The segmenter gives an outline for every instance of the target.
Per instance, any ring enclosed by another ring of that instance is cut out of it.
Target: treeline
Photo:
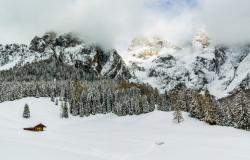
[[[55,97],[59,97],[69,105],[69,109],[70,113],[74,116],[80,115],[81,116],[86,116],[93,115],[99,113],[108,113],[113,112],[119,116],[139,114],[151,112],[155,109],[155,105],[161,108],[168,108],[165,103],[164,96],[160,95],[157,89],[154,89],[150,86],[146,84],[139,84],[131,83],[127,81],[117,81],[105,79],[106,80],[85,81],[81,81],[77,80],[73,81],[42,81],[20,82],[2,82],[0,85],[0,102],[6,101],[10,101],[27,97],[51,97],[53,100]]]
[[[119,116],[132,115],[137,115],[154,111],[156,108],[163,111],[182,110],[190,113],[190,116],[206,122],[212,125],[232,126],[233,127],[246,130],[250,129],[250,90],[241,85],[231,96],[218,100],[207,91],[189,90],[185,85],[181,84],[176,86],[172,91],[167,92],[164,94],[159,94],[159,91],[146,84],[139,84],[126,81],[117,81],[109,79],[102,79],[104,80],[84,81],[77,80],[71,81],[41,81],[19,82],[15,81],[11,82],[4,82],[0,83],[0,102],[6,101],[10,101],[27,97],[51,97],[51,100],[58,96],[68,106],[67,110],[74,116],[86,116],[98,114],[113,113]]]
[[[193,90],[188,89],[185,85],[181,84],[176,86],[173,90],[164,95],[168,97],[171,109],[172,111],[176,108],[180,108],[182,110],[190,113],[190,116],[206,122],[212,125],[230,126],[241,129],[250,130],[250,91],[247,87],[242,84],[236,89],[232,95],[222,99],[216,100],[216,98],[210,94],[208,90],[203,91]]]

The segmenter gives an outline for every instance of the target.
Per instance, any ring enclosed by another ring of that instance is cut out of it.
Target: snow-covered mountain
[[[149,83],[151,85],[158,88],[162,91],[173,89],[178,83],[184,83],[188,88],[197,89],[207,89],[218,98],[226,96],[236,88],[244,79],[249,79],[250,67],[250,46],[237,46],[231,47],[220,45],[214,46],[209,44],[209,38],[207,34],[203,29],[193,37],[192,42],[188,45],[181,47],[174,45],[160,37],[139,38],[135,38],[131,43],[127,51],[122,54],[127,65],[128,65],[133,76],[133,81]]]
[[[138,37],[133,39],[127,50],[119,53],[114,49],[104,50],[94,44],[85,43],[78,38],[73,34],[56,35],[55,33],[48,33],[41,37],[36,37],[31,41],[30,45],[16,44],[0,45],[0,70],[4,70],[16,67],[20,67],[28,63],[46,60],[54,56],[65,64],[73,66],[79,66],[87,72],[93,72],[98,75],[108,77],[114,79],[129,79],[132,81],[143,83],[148,83],[154,87],[156,87],[162,91],[173,89],[178,83],[183,83],[189,88],[201,90],[207,88],[210,92],[218,98],[224,97],[230,94],[245,79],[249,86],[250,60],[250,47],[246,45],[244,46],[235,46],[211,45],[208,34],[204,30],[200,30],[186,46],[178,46],[160,37]]]
[[[106,51],[94,44],[85,43],[71,33],[58,36],[54,32],[48,33],[41,37],[35,37],[31,42],[29,46],[22,44],[16,44],[0,45],[0,70],[7,70],[14,67],[20,67],[28,63],[41,61],[49,59],[53,56],[58,58],[64,63],[68,65],[82,66],[87,72],[94,72],[102,76],[105,76],[114,79],[129,79],[131,76],[124,62],[121,57],[116,50],[112,49]]]

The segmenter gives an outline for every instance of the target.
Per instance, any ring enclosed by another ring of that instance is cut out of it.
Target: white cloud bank
[[[197,22],[204,24],[210,35],[215,42],[220,43],[246,43],[250,42],[250,1],[248,0],[200,0],[199,7],[194,15],[198,19]]]
[[[250,0],[198,0],[194,6],[187,5],[190,4],[183,0],[168,0],[171,2],[169,6],[163,6],[162,2],[167,0],[26,0],[25,1],[15,0],[0,0],[0,43],[10,43],[12,42],[27,43],[36,35],[40,35],[47,31],[53,30],[62,33],[71,31],[79,33],[83,37],[91,41],[96,41],[104,45],[111,47],[118,42],[124,43],[137,35],[160,35],[176,43],[185,42],[185,40],[190,40],[194,32],[201,26],[205,26],[212,39],[216,43],[244,43],[250,41],[250,8]]]

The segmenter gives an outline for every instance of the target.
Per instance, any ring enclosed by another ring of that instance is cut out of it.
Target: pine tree
[[[106,93],[102,93],[101,96],[102,101],[101,99],[102,110],[102,113],[105,114],[107,113],[107,97]]]
[[[87,103],[88,107],[90,110],[91,114],[95,115],[96,113],[96,108],[94,100],[93,90],[92,89],[88,91],[87,99]]]
[[[129,99],[128,100],[127,105],[128,109],[128,113],[129,115],[133,115],[134,113],[133,101],[134,101],[132,97]]]
[[[55,105],[58,105],[58,98],[56,98],[55,101]]]
[[[85,112],[84,107],[84,105],[82,101],[81,100],[79,104],[80,104],[79,112],[79,116],[82,117],[85,115],[84,110]]]
[[[115,114],[119,116],[120,116],[124,115],[122,113],[122,104],[118,102],[117,102],[114,107],[115,110],[114,111]]]
[[[62,101],[61,106],[61,118],[68,118],[68,110],[67,101],[66,101],[63,103]]]
[[[235,125],[234,127],[247,130],[248,128],[249,130],[249,123],[250,125],[249,118],[249,114],[247,108],[247,100],[245,92],[241,87],[239,91],[236,95],[235,103],[233,113],[233,117]]]
[[[54,95],[51,95],[51,101],[54,102],[55,100]]]
[[[55,102],[55,92],[53,87],[50,95],[51,95],[51,101],[54,102]]]
[[[100,114],[101,113],[103,112],[103,107],[101,103],[101,96],[99,92],[96,92],[93,100],[94,104],[93,102],[94,106],[96,106],[96,112]]]
[[[86,96],[84,92],[82,92],[80,97],[79,108],[79,116],[82,117],[85,115],[86,105],[87,101],[86,100]]]
[[[155,97],[152,93],[148,98],[148,101],[150,106],[150,110],[151,112],[155,110],[156,106],[157,106],[154,100],[155,100],[154,96]],[[161,108],[158,106],[157,109],[161,110],[158,108]]]
[[[148,101],[147,102],[147,98],[144,94],[144,97],[143,95],[141,99],[142,105],[143,113],[149,113],[150,111],[150,107]]]
[[[182,123],[180,122],[184,121],[181,111],[182,110],[178,107],[177,107],[175,108],[174,109],[174,119],[173,120],[178,123]]]
[[[196,91],[194,92],[193,92],[191,96],[192,98],[191,103],[189,107],[190,109],[190,113],[191,117],[193,117],[201,120],[204,116],[204,113],[201,106],[202,106],[201,99],[202,99],[200,94]]]
[[[208,90],[205,90],[205,92],[203,98],[203,104],[204,112],[204,116],[203,120],[211,125],[215,125],[217,122],[217,112],[215,104],[215,102],[214,98],[210,95]]]
[[[73,116],[77,116],[79,113],[79,101],[77,101],[74,97],[72,100],[71,98],[70,105],[70,112]]]
[[[233,126],[232,112],[230,108],[227,106],[222,106],[224,107],[221,113],[220,125],[227,126]]]
[[[170,99],[166,91],[165,93],[161,98],[161,104],[158,105],[157,109],[161,111],[171,111],[171,108]]]
[[[139,96],[135,98],[133,103],[134,109],[134,114],[138,115],[141,114],[141,106],[140,108],[141,104],[138,99],[141,98]]]
[[[59,101],[63,101],[65,97],[64,89],[61,89],[59,100]]]
[[[84,110],[85,116],[89,116],[91,113],[91,102],[87,100],[85,105],[85,109]]]
[[[25,104],[23,114],[23,118],[27,118],[25,119],[30,118],[30,112],[28,104]]]
[[[112,110],[113,105],[114,101],[113,103],[113,98],[111,90],[109,88],[107,96],[107,113],[110,113]]]
[[[40,96],[38,89],[36,89],[36,98],[39,98]]]
[[[125,98],[124,101],[121,102],[121,116],[124,116],[128,114],[128,110],[126,100]]]

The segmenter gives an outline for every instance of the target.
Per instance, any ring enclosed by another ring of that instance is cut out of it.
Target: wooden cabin
[[[41,123],[33,127],[25,128],[23,129],[25,130],[37,132],[43,131],[45,130],[43,129],[47,127]]]

